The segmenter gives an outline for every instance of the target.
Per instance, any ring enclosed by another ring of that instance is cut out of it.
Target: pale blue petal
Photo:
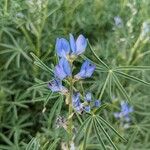
[[[56,47],[57,55],[60,57],[67,57],[68,53],[69,55],[70,49],[69,43],[66,39],[62,38],[61,39],[57,38],[56,43]]]
[[[76,52],[76,43],[73,35],[71,33],[70,36],[70,44],[72,52],[72,54],[75,54]]]
[[[76,54],[79,55],[85,51],[87,45],[87,41],[83,35],[79,35],[79,36],[76,41]]]

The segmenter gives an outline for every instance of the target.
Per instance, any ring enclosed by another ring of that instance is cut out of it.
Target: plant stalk
[[[69,135],[68,147],[70,150],[70,143],[72,140],[73,135],[72,134],[73,122],[72,118],[73,110],[72,102],[73,88],[73,79],[72,74],[70,78],[70,82],[69,97],[69,107],[68,122],[68,128],[67,128]],[[72,68],[72,62],[70,62],[71,66],[71,70]]]

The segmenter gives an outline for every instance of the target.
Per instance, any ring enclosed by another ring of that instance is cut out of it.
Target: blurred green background
[[[48,90],[47,85],[48,81],[52,79],[50,68],[53,69],[57,62],[57,58],[55,52],[55,41],[57,37],[64,37],[68,38],[70,32],[77,37],[80,33],[87,37],[97,56],[107,64],[111,68],[122,66],[130,66],[129,68],[122,71],[130,76],[119,74],[116,75],[121,85],[120,87],[112,77],[106,86],[101,101],[110,103],[112,107],[105,110],[102,115],[108,121],[124,136],[129,140],[128,145],[118,140],[111,134],[115,143],[121,150],[125,149],[150,150],[150,92],[149,82],[150,82],[150,52],[150,0],[1,0],[0,3],[0,150],[19,150],[26,149],[27,145],[33,137],[39,140],[34,140],[36,145],[40,144],[39,149],[48,150],[47,145],[64,136],[62,129],[55,131],[55,119],[60,114],[66,114],[67,110],[63,103],[62,97],[57,94],[53,94]],[[98,64],[99,68],[92,79],[79,83],[84,86],[84,92],[87,89],[93,91],[94,96],[98,98],[106,79],[107,72],[102,68],[103,66],[95,57],[88,47],[83,57],[77,61],[77,67],[83,58],[87,57]],[[131,99],[131,104],[134,108],[134,112],[132,116],[132,125],[127,129],[119,129],[116,121],[113,116],[115,110],[119,105],[119,101]],[[122,22],[120,27],[116,25],[114,19],[116,16],[120,17]],[[53,149],[59,149],[60,140]],[[147,25],[145,30],[143,22]],[[82,85],[78,88],[82,90]],[[55,100],[60,99],[60,102]]]

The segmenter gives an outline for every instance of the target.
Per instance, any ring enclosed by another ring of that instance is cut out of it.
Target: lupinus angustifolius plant
[[[86,79],[91,77],[95,70],[96,66],[89,61],[91,60],[85,60],[81,66],[81,67],[80,71],[76,74],[74,76],[74,69],[75,67],[73,62],[80,58],[78,57],[86,50],[87,44],[87,40],[83,35],[79,35],[77,39],[78,40],[75,40],[73,35],[71,33],[69,43],[66,39],[62,38],[57,38],[56,43],[56,51],[59,58],[59,63],[55,66],[54,71],[54,79],[51,80],[48,85],[49,89],[53,92],[58,92],[63,95],[65,96],[65,103],[68,107],[68,112],[66,118],[60,116],[57,120],[56,122],[58,126],[62,126],[66,131],[68,135],[68,139],[66,142],[66,146],[62,146],[70,150],[73,145],[74,149],[86,149],[87,140],[93,129],[93,126],[101,143],[103,148],[106,149],[106,148],[99,134],[100,131],[102,131],[108,140],[112,145],[116,150],[117,148],[105,130],[102,124],[103,121],[109,128],[110,126],[104,119],[99,116],[99,112],[101,108],[106,107],[104,103],[101,107],[101,101],[99,100],[92,100],[92,93],[89,91],[84,94],[86,95],[84,95],[74,87],[74,84],[79,84],[77,83],[81,80],[86,80]],[[76,129],[74,125],[74,119],[72,118],[75,118],[80,115],[86,115],[87,112],[88,116],[85,121],[79,129],[80,130]],[[80,133],[81,135],[82,130],[85,130],[83,144],[81,141],[77,144],[75,141],[76,137],[77,139]],[[117,132],[116,130],[111,127],[114,132],[116,133],[123,139]],[[62,84],[65,83],[69,84],[68,85],[67,87]],[[77,130],[77,134],[75,131]]]

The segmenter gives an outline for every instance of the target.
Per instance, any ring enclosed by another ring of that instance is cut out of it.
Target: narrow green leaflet
[[[80,127],[76,135],[75,140],[79,138],[79,136],[80,138],[83,132],[84,129],[85,131],[85,126],[91,121],[91,117],[88,117],[83,123]]]
[[[52,143],[51,143],[49,148],[46,150],[54,150],[56,146],[56,145],[59,141],[60,139],[59,138],[57,139]]]
[[[105,81],[101,91],[100,94],[99,99],[101,100],[103,95],[106,88],[106,86],[109,80],[110,74],[111,73],[108,73]]]
[[[109,123],[102,118],[103,117],[98,116],[98,119],[100,119],[100,121],[106,125],[108,127],[115,133],[116,133],[117,136],[118,134],[118,138],[119,136],[122,140],[127,141],[127,140],[118,133]]]
[[[109,66],[104,62],[100,59],[94,51],[90,43],[89,44],[89,40],[87,40],[88,42],[88,44],[92,53],[93,53],[96,59],[101,63],[108,69],[109,69]]]
[[[123,86],[121,84],[117,76],[113,73],[112,72],[113,78],[117,86],[121,92],[128,101],[129,103],[131,101],[130,98],[127,93]]]
[[[138,78],[127,74],[119,71],[115,71],[117,74],[122,76],[126,78],[134,81],[139,82],[146,85],[150,85],[150,83],[147,82]]]
[[[104,143],[102,139],[100,134],[98,133],[101,133],[97,126],[96,119],[94,117],[94,129],[98,139],[101,144],[101,147],[105,150],[106,150],[105,144]]]
[[[32,138],[31,140],[26,147],[26,149],[24,150],[39,150],[40,146],[40,145],[37,139],[36,138]]]
[[[138,132],[138,130],[136,129],[130,138],[129,142],[128,142],[125,150],[130,150],[130,148],[133,143]]]
[[[119,150],[118,149],[113,142],[108,134],[105,130],[100,121],[96,118],[96,121],[100,128],[102,132],[103,132],[107,139],[113,147],[115,150]]]
[[[87,141],[92,128],[93,123],[93,119],[92,118],[88,124],[86,124],[85,134],[84,135],[83,149],[84,150],[86,150]]]
[[[119,66],[121,67],[117,67],[112,70],[120,71],[121,69],[121,71],[124,70],[128,70],[137,71],[150,70],[150,66]]]
[[[51,69],[40,60],[35,54],[31,52],[30,54],[31,54],[35,61],[34,64],[41,68],[42,69],[48,72],[52,75],[53,75],[53,70]]]

